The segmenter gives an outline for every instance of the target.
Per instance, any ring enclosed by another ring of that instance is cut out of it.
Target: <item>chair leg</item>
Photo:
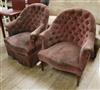
[[[41,61],[41,70],[44,71],[44,62]]]
[[[77,86],[79,86],[80,81],[81,77],[79,76],[77,76]]]

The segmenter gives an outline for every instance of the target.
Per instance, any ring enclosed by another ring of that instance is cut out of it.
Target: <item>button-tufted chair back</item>
[[[38,54],[39,60],[42,61],[41,69],[43,70],[45,68],[43,67],[44,63],[46,63],[50,65],[56,69],[75,74],[77,77],[77,81],[78,79],[77,85],[79,84],[81,76],[86,65],[92,54],[94,49],[94,45],[96,26],[94,17],[91,13],[86,10],[80,9],[71,9],[63,12],[59,15],[57,17],[50,27],[46,30],[44,31],[39,35],[42,42],[42,49]]]
[[[46,25],[48,21],[48,15],[49,17],[48,13],[49,15],[46,5],[42,4],[41,5],[38,3],[34,3],[36,4],[32,4],[30,5],[22,11],[22,13],[18,16],[16,24],[17,25],[12,28],[12,30],[13,28],[15,32],[17,30],[18,33],[18,30],[20,32],[28,31],[29,32],[35,31],[34,30],[42,24],[43,24],[45,29],[46,26],[44,25]],[[16,32],[10,33],[9,31],[10,36],[16,34],[18,34]]]
[[[9,55],[16,59],[20,63],[26,66],[31,67],[35,65],[38,61],[38,57],[37,54],[41,47],[41,42],[39,42],[38,37],[38,36],[42,31],[46,31],[45,30],[48,25],[47,24],[49,15],[49,11],[47,6],[43,4],[39,3],[34,3],[36,4],[32,4],[26,7],[16,19],[11,22],[10,21],[6,27],[7,27],[8,34],[9,32],[9,37],[8,37],[4,39],[8,54]]]
[[[95,22],[94,18],[91,14],[91,13],[86,10],[80,9],[71,9],[66,11],[65,11],[60,14],[55,20],[51,26],[50,29],[52,29],[52,32],[50,36],[53,38],[49,38],[50,40],[48,44],[51,45],[58,42],[65,41],[70,41],[80,46],[80,48],[82,44],[85,43],[85,38],[88,37],[88,34],[91,34],[87,32],[93,32],[92,34],[94,33],[95,35]],[[54,38],[56,39],[51,39]]]

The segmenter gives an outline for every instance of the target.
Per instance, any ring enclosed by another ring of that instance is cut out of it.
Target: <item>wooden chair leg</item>
[[[5,39],[6,36],[3,23],[3,19],[2,21],[3,16],[1,14],[0,16],[0,23],[3,36]]]
[[[79,86],[80,81],[81,77],[79,76],[77,76],[77,86]]]
[[[44,71],[44,62],[41,62],[41,70]]]

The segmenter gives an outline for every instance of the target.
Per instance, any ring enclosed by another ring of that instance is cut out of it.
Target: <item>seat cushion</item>
[[[30,39],[30,32],[26,32],[18,34],[17,34],[13,36],[6,38],[5,41],[6,45],[10,45],[8,46],[10,47],[14,50],[16,50],[16,52],[20,53],[25,55],[26,53],[30,53],[34,51],[35,48],[34,45],[31,44]]]
[[[40,60],[45,62],[49,64],[51,63],[52,66],[53,62],[55,65],[55,63],[59,65],[67,66],[67,65],[76,67],[77,68],[81,67],[79,65],[79,61],[80,47],[79,47],[76,45],[70,42],[62,42],[57,44],[56,44],[49,48],[44,50],[41,50],[38,54]]]

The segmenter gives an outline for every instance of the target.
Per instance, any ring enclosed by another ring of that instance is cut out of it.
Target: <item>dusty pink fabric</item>
[[[21,32],[31,32],[38,28],[42,23],[44,26],[42,29],[45,29],[46,26],[48,21],[49,13],[47,6],[43,4],[37,3],[34,4],[32,4],[30,5],[22,11],[22,12],[14,22],[14,24],[12,24],[12,22],[7,25],[7,31],[8,31],[10,36]]]
[[[48,63],[50,62],[53,63],[51,62],[61,64],[66,66],[68,64],[79,68],[80,67],[79,64],[78,58],[79,60],[80,47],[77,46],[70,42],[60,42],[62,43],[58,43],[47,49],[43,50],[39,53],[41,58],[43,58],[45,55],[45,57],[48,61]],[[43,59],[44,61],[45,63],[45,59]],[[73,64],[74,62],[74,66]]]
[[[17,19],[7,25],[7,30],[9,34],[9,37],[5,38],[5,44],[9,55],[16,59],[17,60],[22,64],[26,66],[32,67],[33,66],[38,62],[38,59],[37,54],[41,47],[40,42],[37,43],[36,40],[37,35],[41,32],[47,28],[47,24],[49,15],[49,12],[47,6],[39,3],[35,3],[30,5],[22,11],[22,12],[18,17]],[[34,36],[35,38],[33,38]]]
[[[63,12],[59,15],[57,17],[50,27],[46,30],[40,34],[40,38],[42,41],[42,49],[44,49],[45,50],[41,50],[38,55],[40,60],[49,64],[53,66],[53,67],[64,71],[73,73],[79,76],[81,76],[82,73],[86,65],[87,61],[88,61],[92,51],[93,51],[94,45],[95,34],[96,28],[95,20],[93,16],[89,11],[81,9],[70,9]]]

